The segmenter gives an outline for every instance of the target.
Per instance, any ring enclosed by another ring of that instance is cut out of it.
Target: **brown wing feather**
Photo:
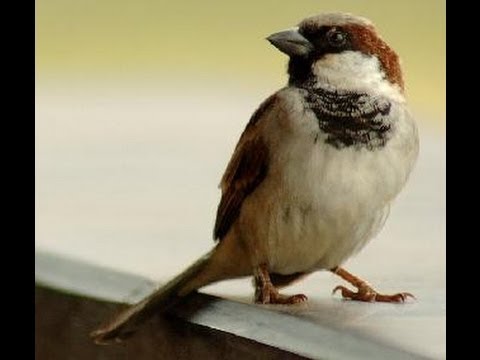
[[[258,185],[262,182],[266,175],[268,170],[268,149],[264,141],[259,134],[258,127],[262,125],[261,120],[269,109],[271,109],[276,100],[275,94],[263,102],[253,115],[241,136],[221,181],[222,197],[218,207],[214,231],[214,240],[221,240],[228,232],[232,225],[238,217],[243,202],[247,196],[253,192]]]

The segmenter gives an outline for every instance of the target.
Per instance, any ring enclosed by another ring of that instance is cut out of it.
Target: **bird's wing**
[[[264,179],[268,170],[268,148],[259,131],[268,116],[272,111],[278,99],[276,95],[272,95],[264,101],[252,116],[241,136],[221,181],[222,197],[218,207],[214,231],[214,240],[221,240],[228,232],[232,225],[238,217],[243,202],[256,188]]]

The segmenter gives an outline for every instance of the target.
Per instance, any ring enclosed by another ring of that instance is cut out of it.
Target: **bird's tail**
[[[90,335],[97,344],[107,344],[113,341],[120,341],[132,334],[139,325],[155,313],[159,313],[165,311],[173,305],[183,296],[203,286],[216,280],[212,276],[207,270],[212,261],[213,255],[216,249],[214,249],[203,256],[184,271],[166,284],[141,301],[129,307],[93,332]]]

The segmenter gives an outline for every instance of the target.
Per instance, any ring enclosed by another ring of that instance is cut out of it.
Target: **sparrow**
[[[323,270],[331,271],[352,285],[355,291],[341,285],[335,288],[345,299],[373,302],[403,302],[414,295],[405,292],[389,295],[379,293],[365,281],[348,272],[341,264],[359,251],[382,229],[389,212],[389,207],[406,183],[417,159],[419,144],[416,124],[408,109],[404,91],[404,83],[398,55],[379,35],[372,22],[365,18],[345,13],[326,13],[304,19],[296,27],[270,35],[267,40],[288,57],[288,84],[265,100],[253,114],[238,142],[220,184],[222,195],[218,208],[214,230],[215,247],[186,270],[148,297],[129,308],[91,334],[98,344],[124,338],[150,316],[166,310],[185,296],[208,284],[227,279],[254,276],[255,302],[263,304],[294,304],[308,300],[304,294],[289,296],[281,294],[278,289],[316,271]]]

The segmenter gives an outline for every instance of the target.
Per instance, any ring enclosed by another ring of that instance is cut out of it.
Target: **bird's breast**
[[[337,148],[350,147],[365,148],[372,150],[384,147],[391,137],[393,129],[393,121],[394,117],[390,116],[391,102],[384,96],[373,96],[360,91],[355,92],[335,90],[328,87],[319,87],[307,82],[300,91],[305,112],[313,113],[317,121],[320,130],[324,137],[323,141]]]
[[[269,261],[276,272],[285,273],[337,266],[358,250],[380,230],[386,217],[390,203],[403,187],[414,163],[417,153],[416,128],[409,117],[393,105],[388,114],[397,118],[391,119],[392,126],[390,136],[383,146],[372,148],[365,146],[334,146],[326,140],[329,134],[321,131],[314,111],[305,111],[300,100],[289,108],[288,122],[283,135],[276,134],[271,143],[273,148],[269,174],[257,195],[258,200],[270,204],[269,211],[259,217],[259,221],[268,224],[268,232],[264,233],[269,245]]]

